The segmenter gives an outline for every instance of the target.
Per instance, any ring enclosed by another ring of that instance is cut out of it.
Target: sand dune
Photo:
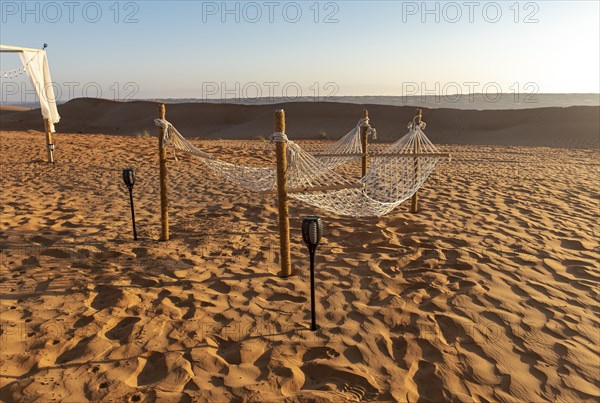
[[[7,105],[0,105],[0,111],[26,111],[31,110],[31,108],[19,106]]]
[[[379,130],[382,141],[391,141],[403,134],[406,123],[414,117],[415,109],[411,107],[333,103],[296,102],[278,105],[236,105],[192,103],[182,104],[171,104],[167,106],[167,116],[185,136],[218,139],[255,139],[260,136],[267,137],[272,133],[272,113],[275,108],[282,107],[287,111],[288,135],[294,139],[337,139],[347,132],[361,116],[363,108],[368,108],[374,125]],[[600,107],[588,106],[575,107],[485,111],[446,109],[424,109],[425,119],[432,129],[430,133],[433,142],[445,144],[511,145],[520,146],[538,146],[580,148],[600,148]],[[155,103],[142,101],[130,102],[116,102],[98,99],[80,98],[59,106],[62,119],[56,130],[63,133],[139,134],[145,131],[154,131],[153,120],[157,113]],[[38,109],[4,116],[0,121],[3,130],[44,130]]]
[[[2,217],[0,398],[5,401],[77,401],[110,399],[116,401],[262,401],[285,400],[349,401],[597,401],[600,396],[598,293],[598,150],[464,145],[440,146],[454,157],[432,175],[421,191],[421,213],[410,214],[406,205],[380,219],[352,219],[330,215],[292,201],[291,206],[294,277],[278,278],[276,207],[273,198],[249,194],[216,177],[184,156],[179,163],[170,160],[171,241],[159,243],[156,141],[155,137],[57,134],[57,165],[43,164],[43,134],[2,131]],[[327,228],[318,258],[317,285],[319,332],[309,332],[309,295],[306,253],[299,231],[302,216],[322,214]],[[195,143],[227,160],[253,164],[273,157],[268,142],[199,140]],[[140,241],[132,241],[128,201],[120,170],[128,165],[137,168],[135,195]],[[202,115],[204,129],[235,115],[240,126],[261,116],[270,123],[272,106],[262,114],[249,107],[247,114]],[[90,119],[87,127],[107,125],[115,105],[100,101],[84,119]],[[125,103],[120,112],[142,125],[155,106]],[[290,132],[308,105],[289,106]],[[186,105],[173,109],[173,121],[197,107]],[[355,122],[360,106],[345,112],[345,121]],[[435,113],[451,113],[431,110],[430,134],[436,137]],[[69,122],[68,104],[62,108],[64,128]],[[327,121],[326,113],[315,119],[315,128]],[[347,175],[356,175],[356,167],[347,169]]]
[[[32,109],[27,107],[14,106],[4,105],[0,105],[0,116],[5,117],[10,114],[16,113],[19,112],[29,111]],[[38,112],[39,114],[39,109]]]

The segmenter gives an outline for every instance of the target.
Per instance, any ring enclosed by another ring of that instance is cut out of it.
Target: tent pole
[[[163,145],[163,141],[165,130],[161,127],[159,127],[158,139],[159,157],[160,190],[161,212],[161,234],[160,241],[168,241],[170,237],[169,231],[168,214],[168,199],[167,176],[167,165],[166,150]],[[158,111],[159,118],[164,120],[166,117],[165,104],[159,104]]]
[[[54,163],[53,146],[52,138],[51,125],[50,119],[44,119],[45,127],[46,148],[47,152],[47,161],[50,163]]]
[[[287,171],[287,143],[285,140],[275,141],[276,146],[277,176],[278,205],[279,219],[280,251],[280,260],[281,270],[279,274],[280,277],[287,277],[292,274],[291,267],[290,240],[289,209],[288,211],[288,195],[286,171]],[[285,113],[283,109],[275,111],[275,133],[285,133]]]

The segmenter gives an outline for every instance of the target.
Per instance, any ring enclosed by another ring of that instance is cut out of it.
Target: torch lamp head
[[[125,184],[126,184],[129,189],[132,189],[135,183],[135,170],[132,168],[127,168],[122,170],[123,180]]]
[[[316,248],[320,242],[323,232],[323,224],[321,218],[312,216],[303,218],[302,227],[302,234],[304,242],[311,248]]]

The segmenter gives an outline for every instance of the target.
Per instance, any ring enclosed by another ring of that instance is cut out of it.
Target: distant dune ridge
[[[2,116],[10,114],[17,112],[28,111],[32,109],[28,107],[19,106],[5,105],[1,105],[0,108],[0,116]],[[2,120],[2,124],[4,123]]]
[[[406,131],[406,124],[414,117],[415,108],[407,106],[365,105],[350,103],[314,102],[292,102],[273,105],[255,105],[188,103],[167,104],[167,118],[187,137],[200,137],[210,139],[255,139],[268,136],[272,131],[272,116],[275,109],[284,108],[287,113],[287,132],[291,139],[337,139],[348,131],[359,119],[363,108],[368,108],[372,124],[378,131],[379,141],[390,142],[400,138]],[[536,146],[579,148],[596,148],[600,146],[600,106],[574,106],[565,108],[555,107],[513,110],[492,110],[424,109],[424,119],[428,125],[426,132],[434,143],[449,144]],[[149,101],[121,102],[88,98],[78,98],[59,106],[61,121],[57,128],[58,133],[97,133],[123,135],[132,135],[156,131],[152,121],[156,116],[156,103]],[[0,115],[1,130],[43,130],[43,123],[38,109],[3,111]]]

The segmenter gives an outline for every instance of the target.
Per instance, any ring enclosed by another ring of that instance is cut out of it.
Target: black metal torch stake
[[[314,268],[315,258],[316,246],[312,247],[309,246],[310,260],[310,270],[311,304],[311,331],[317,330],[316,318],[315,305],[315,296],[314,273]]]
[[[136,227],[135,216],[134,205],[132,193],[132,188],[129,188],[130,202],[132,219],[133,227],[134,240],[135,240],[139,239],[137,237]]]
[[[314,331],[318,329],[316,322],[315,293],[315,288],[314,279],[315,275],[314,271],[315,261],[315,253],[321,239],[323,231],[323,225],[321,219],[318,217],[305,217],[302,223],[302,231],[303,239],[308,246],[310,257],[310,271],[311,305],[311,331]]]
[[[137,236],[135,219],[135,215],[133,197],[132,193],[135,182],[135,170],[132,168],[128,168],[123,170],[123,179],[129,190],[130,201],[133,229],[134,240],[138,240]]]

